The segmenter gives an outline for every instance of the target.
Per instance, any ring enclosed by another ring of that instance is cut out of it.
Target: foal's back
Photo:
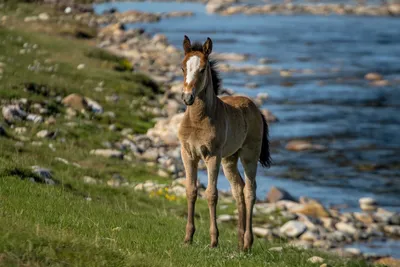
[[[262,140],[263,134],[263,125],[262,116],[258,108],[254,102],[247,97],[243,96],[224,96],[220,98],[224,104],[225,108],[227,112],[225,113],[229,124],[229,135],[242,135],[242,137],[236,139],[241,139],[242,143],[235,145],[240,148],[244,146],[248,146],[255,149],[259,151],[261,147]]]

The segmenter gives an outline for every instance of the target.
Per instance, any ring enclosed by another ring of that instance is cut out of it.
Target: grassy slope
[[[28,100],[53,106],[56,124],[50,126],[21,123],[16,126],[26,126],[28,130],[26,136],[31,140],[24,143],[24,147],[16,147],[12,129],[5,127],[11,137],[0,137],[0,266],[207,266],[320,266],[306,262],[310,256],[321,255],[333,266],[368,266],[364,262],[344,260],[334,256],[312,251],[302,251],[286,247],[282,253],[268,251],[268,247],[276,245],[257,239],[252,254],[241,254],[236,251],[236,232],[229,226],[220,224],[221,246],[217,249],[208,249],[208,219],[205,203],[200,200],[198,207],[196,242],[192,247],[183,247],[181,243],[184,233],[185,200],[170,202],[161,198],[150,198],[129,188],[111,189],[103,183],[99,185],[87,185],[82,182],[82,177],[88,175],[104,182],[116,172],[133,183],[149,179],[164,180],[155,175],[155,171],[138,163],[95,157],[88,154],[90,150],[101,146],[102,141],[113,141],[121,138],[118,132],[107,131],[108,121],[101,117],[93,117],[90,121],[81,116],[72,120],[78,124],[73,128],[65,125],[64,108],[50,97],[43,94],[23,91],[23,83],[32,82],[46,85],[51,94],[65,95],[77,92],[99,101],[107,111],[113,111],[117,115],[114,123],[142,132],[151,125],[146,114],[138,114],[136,105],[131,106],[132,99],[139,103],[146,101],[143,95],[151,96],[152,84],[143,76],[117,72],[112,69],[119,60],[95,51],[92,43],[60,35],[59,27],[50,21],[43,25],[37,23],[21,24],[17,18],[29,13],[39,13],[44,8],[32,5],[19,5],[19,11],[8,10],[8,30],[0,26],[0,61],[6,64],[0,84],[0,99],[7,100],[24,97]],[[61,183],[57,186],[35,184],[21,178],[32,176],[29,167],[33,165],[39,165],[51,169],[56,180]],[[44,146],[33,146],[30,141],[37,141],[36,132],[46,128],[57,129],[59,134],[56,140],[43,140]],[[37,72],[28,71],[27,66],[36,60],[43,64],[59,66],[57,73]],[[118,104],[108,104],[103,97],[114,92],[120,94],[121,100]],[[28,54],[20,55],[24,43],[37,44],[39,48]],[[79,168],[56,161],[54,157],[61,157],[80,164],[83,168]],[[105,91],[99,94],[93,90],[100,82],[104,82]],[[84,63],[85,69],[77,70],[76,65]],[[48,147],[49,142],[53,144],[55,152]]]

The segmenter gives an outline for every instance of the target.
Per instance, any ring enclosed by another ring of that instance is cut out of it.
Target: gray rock
[[[94,149],[96,150],[91,150],[90,153],[91,154],[99,156],[101,156],[109,158],[118,158],[122,159],[123,157],[123,153],[117,150],[111,149]]]
[[[34,178],[35,181],[38,182],[44,183],[50,185],[55,185],[55,181],[52,178],[51,170],[43,168],[39,166],[32,166],[32,170],[34,174],[35,173],[39,179],[40,180],[38,180]]]
[[[304,223],[296,221],[293,220],[286,223],[280,228],[280,232],[286,236],[288,237],[295,238],[296,238],[303,234],[307,229],[306,225]]]
[[[84,183],[89,184],[97,184],[98,181],[96,179],[89,176],[84,176],[83,179]]]
[[[400,214],[398,213],[390,217],[389,222],[392,225],[400,225]]]
[[[14,123],[20,121],[25,120],[27,116],[27,113],[21,109],[18,105],[7,105],[9,106],[4,106],[2,109],[2,114],[6,122],[7,121],[9,123]]]
[[[97,102],[90,98],[86,97],[85,98],[88,107],[92,112],[97,113],[103,113],[103,109],[101,105]]]
[[[27,121],[31,121],[35,123],[42,123],[44,120],[42,116],[34,114],[28,114],[26,118]]]

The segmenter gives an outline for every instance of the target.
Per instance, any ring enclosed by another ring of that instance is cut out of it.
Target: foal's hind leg
[[[245,182],[244,193],[246,209],[246,226],[244,238],[244,250],[250,250],[253,243],[252,218],[253,214],[253,208],[256,198],[256,180],[257,164],[259,156],[259,148],[249,149],[251,148],[242,148],[240,155],[241,161],[244,168],[245,176]]]
[[[232,193],[236,201],[238,212],[239,217],[238,222],[238,233],[239,249],[242,250],[244,245],[245,221],[246,212],[245,205],[244,196],[243,192],[244,184],[237,167],[238,157],[238,152],[228,157],[222,159],[222,164],[224,173],[231,185]]]

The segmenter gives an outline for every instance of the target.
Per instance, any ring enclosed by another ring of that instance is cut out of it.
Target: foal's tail
[[[263,167],[269,168],[271,166],[271,162],[272,160],[270,154],[269,134],[269,130],[267,122],[263,114],[260,114],[262,118],[263,122],[263,128],[262,145],[260,154],[259,161]]]

